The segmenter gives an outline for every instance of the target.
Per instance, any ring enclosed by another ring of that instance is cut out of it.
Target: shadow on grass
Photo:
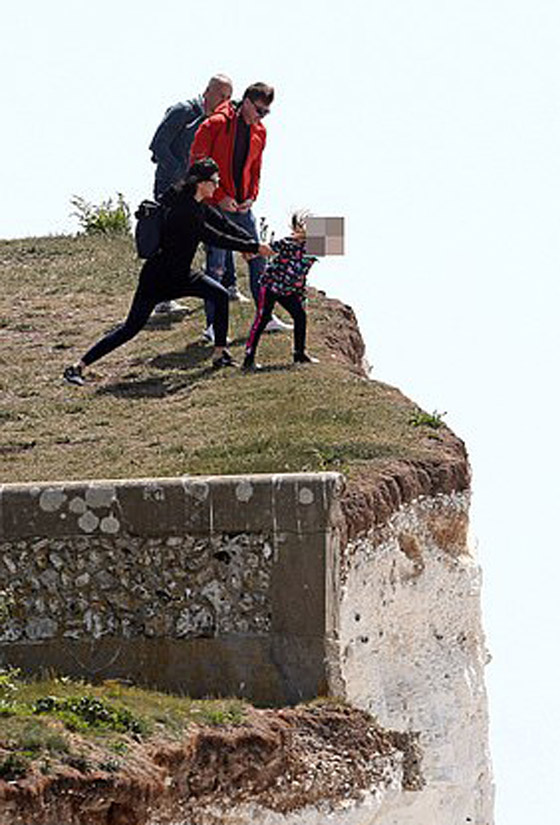
[[[164,398],[192,388],[217,373],[211,362],[211,348],[206,344],[199,342],[192,342],[186,346],[184,350],[167,352],[157,355],[146,362],[139,359],[133,362],[135,366],[146,365],[154,369],[167,372],[168,374],[155,374],[138,379],[134,372],[124,375],[122,380],[112,382],[101,387],[96,391],[96,395],[111,395],[122,398]],[[249,373],[253,375],[288,372],[294,369],[293,363],[289,362],[284,364],[272,364],[263,366],[257,373]],[[177,373],[188,373],[188,375],[177,375]],[[238,373],[236,368],[232,373]]]
[[[186,346],[183,350],[164,353],[156,356],[149,361],[150,366],[163,370],[189,370],[200,365],[203,361],[209,360],[211,351],[208,346],[199,342],[192,342]]]
[[[168,388],[164,379],[157,377],[150,377],[140,380],[122,381],[114,382],[106,385],[96,390],[96,395],[112,395],[121,398],[160,398],[165,397],[168,393]]]
[[[191,371],[187,377],[177,377],[176,373],[165,376],[155,375],[140,379],[135,379],[132,375],[129,381],[123,380],[110,383],[96,390],[96,395],[111,395],[115,397],[128,399],[141,398],[159,398],[170,397],[184,391],[189,391],[202,381],[215,374],[215,370],[210,363],[209,365],[201,369]]]

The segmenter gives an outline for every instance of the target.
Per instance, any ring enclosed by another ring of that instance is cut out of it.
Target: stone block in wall
[[[315,473],[311,474],[295,474],[228,476],[185,478],[186,506],[186,528],[188,532],[261,532],[322,533],[331,525],[334,499],[341,484],[341,477],[334,473]]]
[[[91,483],[60,483],[44,485],[5,485],[0,489],[3,517],[1,538],[9,540],[31,537],[48,536],[53,538],[65,536],[98,534],[112,536],[121,531],[116,482],[93,482]]]

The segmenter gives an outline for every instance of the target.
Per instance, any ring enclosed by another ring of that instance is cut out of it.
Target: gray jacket
[[[189,101],[178,103],[168,109],[163,119],[155,133],[149,147],[152,152],[152,160],[157,164],[156,177],[156,188],[161,190],[172,184],[185,175],[188,165],[190,149],[195,134],[199,126],[205,118],[203,97],[200,96]]]

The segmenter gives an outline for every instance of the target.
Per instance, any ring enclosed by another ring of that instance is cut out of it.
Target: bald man
[[[152,139],[150,146],[153,162],[157,164],[155,173],[154,194],[157,199],[173,184],[186,175],[191,145],[198,127],[220,104],[230,100],[232,93],[232,83],[230,78],[223,74],[216,74],[210,79],[204,92],[197,97],[174,105],[168,108]],[[183,308],[181,304],[171,301],[158,303],[154,312],[164,313]],[[234,276],[231,272],[232,260],[231,255],[228,261],[230,268],[230,279],[234,280]],[[232,290],[237,290],[234,282]]]
[[[167,110],[151,141],[150,148],[153,162],[157,164],[155,178],[154,193],[157,198],[171,185],[185,175],[191,146],[196,131],[205,118],[214,112],[217,106],[231,98],[232,90],[231,80],[226,75],[218,74],[210,79],[206,88],[202,95],[187,101],[178,103]]]

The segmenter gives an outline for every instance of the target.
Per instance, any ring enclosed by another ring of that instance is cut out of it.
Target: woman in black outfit
[[[214,324],[215,342],[213,365],[217,367],[231,366],[234,362],[226,348],[229,313],[228,291],[219,283],[205,274],[190,269],[199,242],[246,253],[270,256],[274,254],[268,244],[258,244],[247,233],[203,201],[212,196],[219,183],[219,173],[217,165],[210,157],[194,163],[190,168],[186,180],[173,191],[166,202],[169,207],[164,224],[160,251],[145,262],[140,273],[138,285],[126,320],[91,347],[78,362],[64,369],[64,378],[68,383],[84,385],[83,369],[134,337],[145,325],[155,305],[160,302],[190,296],[213,300],[216,308]]]

